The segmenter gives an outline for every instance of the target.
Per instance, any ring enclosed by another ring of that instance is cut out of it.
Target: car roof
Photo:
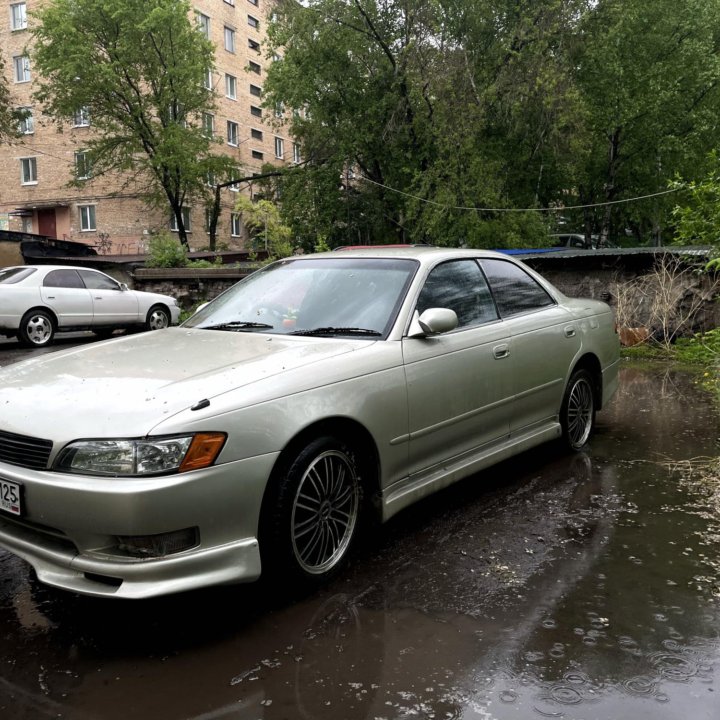
[[[497,251],[482,249],[447,248],[417,245],[419,246],[376,246],[361,248],[356,247],[315,254],[294,256],[293,259],[304,260],[323,258],[336,260],[346,258],[387,259],[407,259],[416,260],[424,264],[433,264],[438,261],[468,257],[508,258],[508,256]]]

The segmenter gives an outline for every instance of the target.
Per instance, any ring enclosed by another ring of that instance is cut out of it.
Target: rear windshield
[[[18,267],[13,267],[11,268],[0,269],[0,284],[12,284],[17,283],[24,279],[36,271],[36,268]]]

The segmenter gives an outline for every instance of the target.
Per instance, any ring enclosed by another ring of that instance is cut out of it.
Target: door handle
[[[564,333],[567,338],[570,338],[575,336],[576,332],[575,327],[573,326],[568,326],[564,328]]]
[[[502,359],[508,357],[510,352],[508,344],[503,344],[493,347],[493,354],[496,359]]]

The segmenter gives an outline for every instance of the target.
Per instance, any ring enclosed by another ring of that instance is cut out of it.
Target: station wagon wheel
[[[154,305],[148,312],[145,325],[147,330],[155,330],[167,328],[170,324],[170,315],[166,308],[159,305]]]
[[[22,317],[18,332],[18,337],[21,344],[28,347],[41,347],[51,344],[55,331],[54,319],[50,313],[42,309],[30,310]]]
[[[593,430],[595,421],[595,409],[593,379],[590,373],[585,370],[578,370],[571,377],[564,395],[560,417],[564,441],[571,450],[578,450],[586,444]]]
[[[270,490],[272,496],[266,504],[265,530],[262,534],[263,571],[271,576],[287,578],[287,572],[301,580],[318,581],[330,575],[343,564],[356,534],[360,512],[361,498],[361,487],[356,460],[351,449],[335,438],[323,437],[312,442],[302,450]]]

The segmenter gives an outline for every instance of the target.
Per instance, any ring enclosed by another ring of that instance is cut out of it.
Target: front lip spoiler
[[[261,565],[258,540],[253,537],[210,548],[202,548],[161,558],[148,559],[97,557],[82,555],[60,542],[9,522],[0,517],[0,545],[32,565],[40,581],[49,585],[90,596],[138,599],[185,591],[205,586],[255,581],[260,577]],[[96,576],[117,579],[116,583],[103,582]]]

